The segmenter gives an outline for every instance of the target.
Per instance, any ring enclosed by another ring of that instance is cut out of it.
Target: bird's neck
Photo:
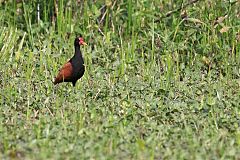
[[[82,54],[80,48],[80,46],[75,46],[75,53],[74,57],[75,57],[81,61],[83,62],[83,59]]]

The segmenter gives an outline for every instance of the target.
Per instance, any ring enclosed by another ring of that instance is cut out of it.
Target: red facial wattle
[[[82,45],[88,45],[84,42],[83,38],[79,38],[79,44]]]

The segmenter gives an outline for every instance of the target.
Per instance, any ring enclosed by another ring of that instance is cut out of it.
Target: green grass
[[[130,0],[110,1],[75,1],[59,0],[58,8],[59,12],[56,21],[51,21],[54,13],[54,0],[37,2],[36,1],[15,3],[17,1],[5,1],[0,6],[0,105],[0,159],[240,159],[240,153],[240,29],[240,3],[221,1],[212,2],[203,0],[189,5],[184,9],[178,11],[179,7],[184,6],[188,1]],[[74,89],[70,83],[64,83],[54,86],[52,82],[59,69],[73,54],[73,40],[80,32],[89,46],[82,47],[86,66],[86,73]],[[38,23],[36,8],[38,2],[41,9],[40,21]],[[216,19],[227,15],[222,22],[216,23]],[[169,11],[176,11],[166,17]]]

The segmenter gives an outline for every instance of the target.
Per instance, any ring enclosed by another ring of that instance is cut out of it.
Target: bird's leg
[[[76,84],[76,81],[73,81],[72,84],[74,88]]]

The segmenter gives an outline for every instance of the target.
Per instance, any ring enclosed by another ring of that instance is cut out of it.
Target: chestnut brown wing
[[[71,63],[69,62],[65,64],[60,70],[56,78],[55,79],[54,84],[60,83],[64,81],[68,81],[71,80],[72,76],[73,68]]]

